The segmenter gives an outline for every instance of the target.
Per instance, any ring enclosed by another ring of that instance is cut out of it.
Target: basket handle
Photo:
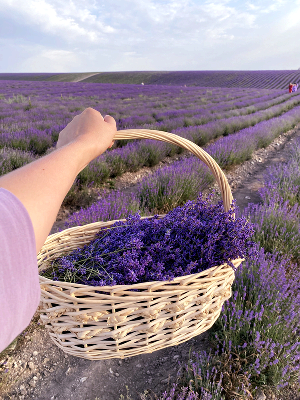
[[[216,180],[221,191],[221,193],[225,211],[227,212],[230,208],[232,203],[233,198],[231,190],[225,175],[219,166],[212,157],[197,145],[189,140],[174,134],[162,131],[146,129],[130,129],[126,130],[118,130],[114,137],[114,140],[135,139],[153,139],[170,143],[177,145],[188,150],[192,153],[202,161],[209,167],[213,174]]]

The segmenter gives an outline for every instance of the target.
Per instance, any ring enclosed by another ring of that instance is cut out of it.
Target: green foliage
[[[77,179],[77,183],[80,187],[83,186],[91,186],[91,185],[95,186],[99,186],[99,185],[107,180],[109,176],[109,172],[108,165],[103,161],[94,161],[80,172]]]
[[[138,189],[138,194],[142,210],[143,209],[148,209],[154,213],[161,213],[168,212],[174,208],[182,205],[186,203],[186,201],[196,199],[200,191],[206,187],[213,181],[213,177],[211,173],[202,171],[201,179],[200,180],[196,170],[195,174],[165,173],[158,173],[146,180],[142,181]]]
[[[59,135],[60,132],[52,132],[51,135],[52,143],[56,143],[58,141]]]
[[[161,159],[161,155],[157,147],[149,145],[150,146],[144,145],[142,145],[140,149],[140,150],[143,155],[144,161],[144,165],[148,167],[152,167],[158,164]]]
[[[204,351],[200,351],[199,353],[189,353],[189,360],[186,366],[182,371],[178,386],[183,387],[189,387],[190,390],[200,395],[199,399],[224,400],[225,398],[222,394],[222,378],[219,373],[221,363],[218,357],[212,355],[212,352],[208,353]]]
[[[14,95],[13,93],[13,97],[6,99],[6,100],[4,99],[5,102],[9,104],[16,103],[25,103],[27,102],[27,98],[21,94]]]
[[[125,395],[121,395],[119,399],[120,400],[132,400],[132,398],[129,393],[129,389],[127,385],[126,388],[126,392],[127,390],[126,397],[123,396]]]
[[[79,187],[78,183],[75,181],[71,188],[67,194],[63,201],[62,206],[66,207],[70,207],[78,209],[83,208],[88,207],[96,201],[97,201],[98,197],[98,193],[91,191],[88,187],[84,186]]]
[[[107,162],[110,174],[110,177],[116,177],[122,175],[125,171],[126,173],[126,165],[123,157],[114,155],[115,156],[112,156],[108,153],[106,157],[106,162]]]
[[[11,150],[5,150],[5,151],[9,153],[4,156],[4,150],[4,149],[0,150],[0,175],[2,175],[6,174],[27,164],[31,162],[35,159],[31,154],[27,154],[22,152]]]
[[[300,211],[297,205],[292,208],[289,207],[287,203],[283,203],[278,200],[275,204],[271,204],[268,206],[249,206],[248,212],[252,223],[256,225],[254,240],[262,246],[267,252],[274,253],[274,252],[291,257],[295,260],[300,260],[300,230],[299,219]]]
[[[29,150],[28,146],[28,142],[23,138],[18,139],[14,138],[12,138],[10,142],[10,147],[14,149],[17,149],[23,151],[27,151]]]
[[[113,148],[107,150],[110,151],[116,146],[116,147],[120,148],[125,146],[129,143],[133,143],[135,141],[131,139],[125,139],[123,140],[118,140],[115,142],[115,146],[111,147]]]
[[[82,111],[85,109],[82,107],[72,107],[68,109],[70,110],[68,111],[73,112]]]
[[[281,267],[277,268],[278,259],[274,256],[263,256],[248,263],[247,267],[239,270],[236,280],[233,285],[233,296],[227,303],[223,310],[222,315],[216,322],[211,331],[211,340],[219,345],[219,352],[222,365],[219,370],[224,374],[223,384],[228,393],[235,387],[237,382],[243,383],[244,387],[253,393],[254,387],[265,386],[279,389],[282,385],[282,381],[286,380],[292,383],[297,381],[298,377],[297,369],[290,373],[290,377],[284,375],[295,365],[295,355],[300,349],[297,339],[298,312],[295,308],[295,302],[291,301],[292,290],[286,294],[282,289],[287,282],[282,276],[286,261],[280,258]]]
[[[49,148],[51,147],[52,143],[52,141],[50,137],[48,138],[45,137],[43,138],[36,136],[29,139],[29,145],[27,150],[31,151],[35,154],[40,155],[44,155],[48,149]]]
[[[33,108],[30,98],[29,96],[29,100],[28,105],[27,104],[24,108],[24,111],[28,111]]]
[[[267,190],[263,190],[262,195],[265,203],[270,204],[274,198],[278,196],[280,198],[285,202],[287,201],[290,207],[292,207],[296,204],[300,204],[300,147],[294,145],[293,152],[289,155],[290,159],[288,167],[286,163],[279,164],[274,166],[266,172],[265,177],[267,181]]]
[[[169,143],[168,146],[168,150],[166,155],[170,157],[171,157],[177,154],[181,154],[185,151],[184,150],[182,147],[172,144]]]
[[[186,127],[187,127],[195,125],[194,121],[190,118],[186,117],[185,119],[184,117],[183,126]]]
[[[63,96],[61,93],[60,99],[63,100],[67,101],[72,100],[82,99],[80,97],[72,96],[68,95],[70,96]]]

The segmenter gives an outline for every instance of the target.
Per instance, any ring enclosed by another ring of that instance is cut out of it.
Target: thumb
[[[107,115],[104,117],[104,121],[113,127],[116,128],[116,123],[115,119],[111,116],[109,115]]]
[[[108,115],[107,114],[104,118],[104,121],[109,124],[112,128],[116,129],[116,122],[114,118]],[[109,147],[110,148],[114,145],[114,141],[113,140]]]

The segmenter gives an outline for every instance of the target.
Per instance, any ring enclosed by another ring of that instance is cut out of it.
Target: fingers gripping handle
[[[209,167],[213,174],[217,182],[221,192],[224,208],[226,212],[230,209],[233,199],[231,190],[225,175],[219,166],[212,157],[197,145],[194,143],[186,139],[171,133],[161,131],[145,129],[130,129],[126,130],[119,130],[114,137],[114,140],[135,139],[151,139],[163,141],[177,145],[188,150],[205,163]]]

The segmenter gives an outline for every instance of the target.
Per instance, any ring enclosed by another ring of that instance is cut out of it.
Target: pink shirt
[[[40,291],[36,252],[35,236],[31,220],[26,209],[19,199],[10,192],[0,187],[0,352],[6,348],[29,324],[38,306],[40,299]]]

